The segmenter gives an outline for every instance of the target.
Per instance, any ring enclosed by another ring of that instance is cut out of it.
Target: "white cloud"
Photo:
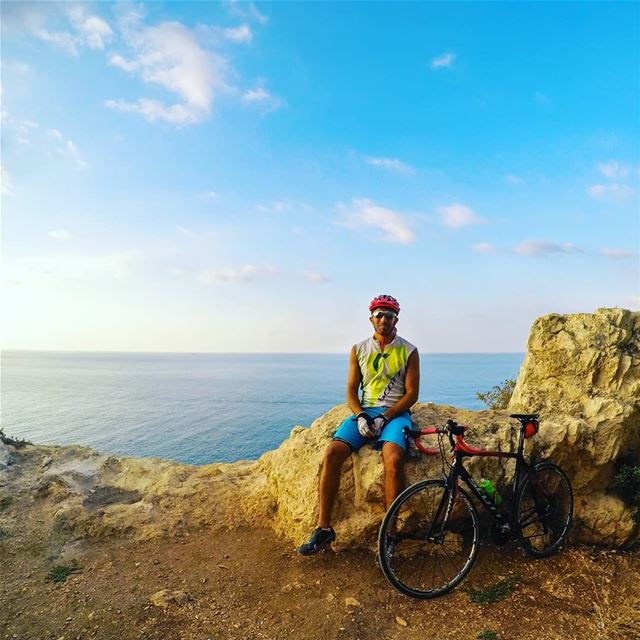
[[[208,200],[212,200],[218,197],[218,193],[214,191],[207,191],[209,192],[205,192],[202,196],[202,198]]]
[[[516,175],[512,174],[505,174],[504,176],[504,180],[508,183],[514,185],[522,185],[525,181],[520,177]]]
[[[331,279],[325,275],[320,273],[316,271],[311,270],[304,273],[305,277],[309,282],[315,284],[323,284],[331,282]]]
[[[114,66],[128,72],[133,72],[137,70],[138,64],[135,62],[127,60],[120,54],[112,54],[109,58],[109,63]]]
[[[447,226],[454,229],[459,229],[471,225],[484,223],[485,221],[481,218],[468,206],[457,203],[451,205],[439,208],[438,210],[442,217],[443,223]]]
[[[618,248],[603,248],[600,250],[600,254],[606,257],[611,258],[623,258],[632,257],[638,254],[631,250],[624,249]]]
[[[201,283],[208,285],[226,283],[234,284],[254,281],[260,278],[270,277],[275,275],[279,272],[273,265],[265,265],[259,266],[246,264],[238,268],[224,267],[224,268],[204,270],[199,274],[198,278]]]
[[[631,309],[640,310],[640,295],[629,295],[631,296],[627,296],[628,301]]]
[[[245,24],[239,26],[234,28],[227,28],[223,30],[223,35],[226,39],[236,43],[250,43],[253,37],[253,34],[249,26]]]
[[[496,246],[486,242],[476,243],[476,244],[472,245],[472,250],[476,253],[484,254],[496,252]]]
[[[107,22],[103,19],[94,15],[87,15],[84,8],[79,5],[75,5],[70,8],[68,13],[70,21],[78,34],[80,39],[91,49],[104,49],[106,43],[111,40],[113,33]]]
[[[177,228],[178,232],[185,236],[190,238],[195,236],[194,232],[190,229],[183,226],[178,226]]]
[[[372,157],[366,157],[365,162],[369,165],[382,168],[393,172],[402,173],[414,173],[414,168],[396,158]]]
[[[128,102],[124,100],[107,100],[104,105],[113,110],[125,113],[136,113],[141,115],[146,118],[149,122],[164,121],[176,125],[194,124],[202,120],[203,116],[201,113],[183,104],[176,104],[168,106],[157,100],[153,100],[141,98],[134,102]]]
[[[353,229],[370,227],[381,230],[384,234],[379,238],[384,241],[403,244],[410,244],[415,242],[416,236],[406,220],[406,216],[396,211],[378,206],[369,199],[353,199],[350,207],[339,205],[338,209],[344,213],[344,226]]]
[[[51,32],[45,29],[41,29],[36,33],[37,37],[62,49],[71,55],[78,57],[78,50],[76,44],[76,39],[69,32]]]
[[[269,18],[258,10],[253,2],[241,2],[238,0],[229,0],[227,5],[230,14],[241,18],[252,19],[262,24],[266,24]]]
[[[286,198],[275,200],[268,204],[259,204],[255,205],[255,208],[258,213],[265,214],[288,214],[292,213],[308,215],[313,212],[313,207],[305,202],[299,201],[293,201]]]
[[[515,246],[513,250],[516,254],[524,256],[534,256],[557,253],[579,253],[582,249],[571,243],[560,244],[543,240],[526,240]]]
[[[15,73],[20,74],[25,74],[31,72],[31,67],[26,63],[21,62],[17,61],[6,60],[2,60],[2,69],[6,71]]]
[[[52,14],[48,15],[43,12],[38,15],[33,15],[27,19],[27,27],[36,37],[62,49],[72,56],[77,57],[81,46],[96,50],[103,50],[105,46],[113,37],[113,32],[108,23],[101,17],[87,13],[86,8],[79,4],[66,5],[62,3],[54,9]],[[71,27],[71,31],[52,31],[45,28],[46,22],[61,8]]]
[[[70,239],[70,235],[68,231],[64,229],[57,229],[49,232],[50,237],[56,240],[60,240],[65,241]]]
[[[611,160],[606,163],[601,163],[597,165],[598,170],[604,175],[609,178],[616,179],[624,178],[629,175],[630,169],[628,166],[624,166],[615,160]]]
[[[1,113],[2,128],[4,132],[11,131],[15,134],[17,143],[24,146],[32,146],[31,136],[34,129],[38,127],[37,123],[34,122],[27,119],[15,118],[8,113],[5,109]]]
[[[87,168],[87,164],[75,143],[71,140],[66,138],[58,129],[51,129],[47,131],[48,137],[58,143],[61,143],[56,148],[57,152],[62,155],[66,155],[72,158],[80,168]]]
[[[635,191],[632,187],[617,183],[605,184],[597,184],[589,187],[587,190],[588,195],[592,198],[599,200],[611,202],[626,202],[634,197]]]
[[[107,253],[58,252],[40,256],[27,257],[22,261],[23,273],[21,279],[26,282],[31,281],[35,278],[47,282],[53,281],[98,282],[105,280],[114,280],[123,281],[132,276],[137,266],[144,258],[144,254],[138,250],[130,250]]]
[[[169,105],[154,99],[141,98],[134,102],[116,99],[106,101],[106,106],[112,109],[125,112],[139,113],[152,122],[160,120],[177,125],[191,124],[201,121],[209,114],[215,93],[227,89],[225,78],[227,62],[224,58],[201,47],[193,32],[178,22],[166,22],[154,27],[131,29],[126,37],[133,54],[132,58],[128,59],[118,53],[110,57],[110,63],[130,73],[138,73],[144,82],[161,87],[178,96],[182,102]]]
[[[258,105],[262,110],[269,111],[274,111],[286,105],[286,103],[282,98],[271,93],[263,87],[259,86],[254,89],[247,90],[242,96],[242,100],[247,104]]]
[[[446,52],[432,59],[430,66],[435,69],[440,68],[448,68],[452,67],[456,58],[456,55],[450,52]]]
[[[13,194],[13,184],[12,179],[9,173],[4,166],[0,166],[0,176],[1,194],[5,196],[9,196]]]

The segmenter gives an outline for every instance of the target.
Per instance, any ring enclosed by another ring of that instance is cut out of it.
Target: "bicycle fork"
[[[448,478],[446,485],[446,490],[440,500],[435,514],[426,536],[427,541],[437,544],[443,544],[445,536],[445,527],[452,512],[457,486],[457,479],[450,482]],[[440,526],[437,524],[441,517],[444,511]]]

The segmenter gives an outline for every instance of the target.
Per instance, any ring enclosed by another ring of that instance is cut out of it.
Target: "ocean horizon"
[[[2,429],[9,435],[42,444],[79,444],[119,456],[157,457],[192,464],[204,464],[256,458],[281,444],[295,425],[307,426],[335,405],[344,403],[348,353],[259,353],[55,351],[7,350],[2,352]],[[518,375],[525,353],[421,353],[421,386],[419,402],[431,402],[475,410],[485,408],[475,395]]]

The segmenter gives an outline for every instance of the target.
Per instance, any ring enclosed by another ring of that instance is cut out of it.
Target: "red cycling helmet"
[[[387,308],[393,310],[397,314],[400,310],[400,306],[397,300],[393,297],[385,294],[381,294],[372,300],[369,306],[369,310],[372,311],[376,308]]]

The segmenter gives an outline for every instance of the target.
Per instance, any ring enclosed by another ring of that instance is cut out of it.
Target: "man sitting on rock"
[[[330,525],[332,508],[339,488],[341,468],[346,459],[367,442],[381,449],[385,472],[384,484],[385,500],[387,508],[405,486],[404,461],[407,445],[404,428],[411,428],[410,409],[417,401],[419,390],[419,355],[415,346],[397,335],[396,328],[400,306],[396,299],[388,295],[381,295],[373,299],[369,307],[374,332],[373,336],[353,346],[351,350],[347,386],[347,402],[354,415],[340,425],[325,453],[319,484],[319,511],[318,526],[309,539],[298,550],[301,555],[312,555],[335,540],[335,533]],[[357,395],[361,387],[362,399]]]

